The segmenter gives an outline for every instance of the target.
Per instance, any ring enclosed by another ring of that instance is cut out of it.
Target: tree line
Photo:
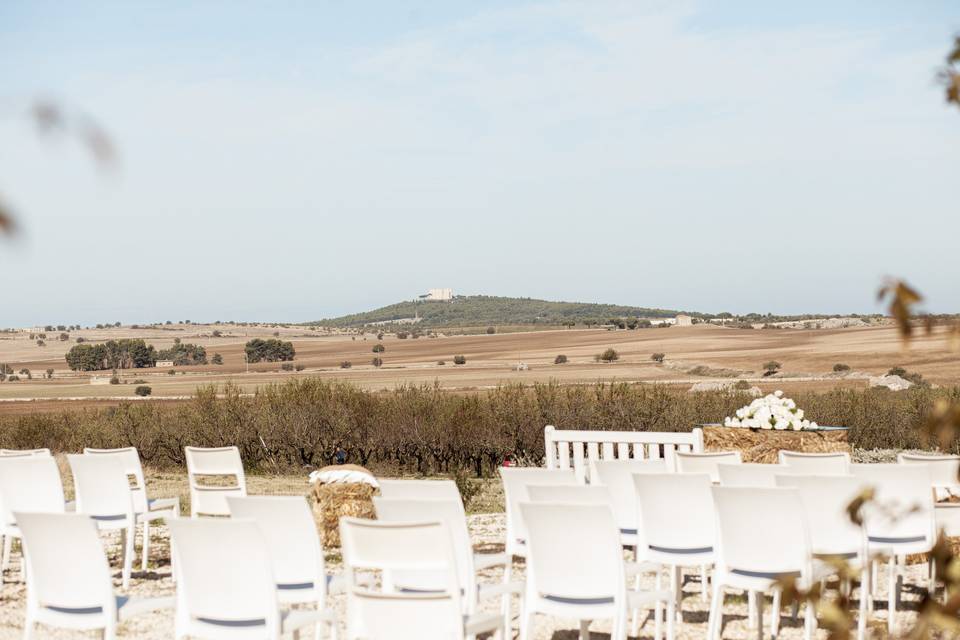
[[[201,388],[192,400],[183,404],[125,403],[117,407],[0,417],[0,447],[19,448],[48,447],[57,452],[76,452],[85,447],[137,446],[146,464],[157,467],[183,466],[183,446],[238,446],[250,470],[293,471],[330,464],[337,449],[345,450],[349,462],[365,465],[380,473],[448,473],[464,469],[478,475],[492,474],[508,455],[526,464],[543,464],[543,427],[551,423],[559,428],[641,431],[686,431],[698,424],[720,422],[753,398],[738,390],[690,393],[661,385],[602,384],[566,387],[554,384],[511,385],[484,392],[459,394],[428,386],[404,387],[388,392],[366,391],[345,383],[303,378],[265,386],[252,396],[243,396],[235,385]],[[938,401],[960,399],[960,388],[917,388],[895,393],[884,390],[846,389],[791,394],[806,414],[820,423],[850,427],[850,442],[856,448],[928,448],[920,429]],[[946,450],[957,453],[957,439]]]

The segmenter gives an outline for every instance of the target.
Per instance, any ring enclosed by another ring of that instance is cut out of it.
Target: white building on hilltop
[[[445,301],[452,300],[453,296],[452,288],[430,288],[425,295],[421,296],[422,299],[434,301]]]
[[[678,314],[675,319],[674,326],[692,326],[693,320],[691,316],[684,314]]]

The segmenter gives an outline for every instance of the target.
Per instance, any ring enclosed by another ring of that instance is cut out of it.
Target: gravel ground
[[[151,566],[156,568],[147,572],[134,571],[129,595],[137,597],[174,595],[174,586],[170,578],[166,529],[159,528],[152,547]],[[14,552],[14,568],[5,573],[0,591],[0,639],[22,637],[25,588],[18,580],[19,552]],[[683,622],[676,626],[677,639],[705,638],[708,604],[701,601],[699,581],[696,570],[692,569],[685,576],[683,607]],[[173,637],[173,612],[165,611],[139,617],[120,625],[119,636],[127,638],[168,639]],[[504,514],[482,514],[469,517],[471,531],[477,550],[481,552],[494,552],[503,550]],[[723,638],[755,638],[757,634],[746,625],[746,602],[741,594],[730,593],[725,600]],[[536,640],[573,640],[578,637],[576,621],[552,619],[541,616],[537,618]],[[898,630],[906,630],[915,615],[917,596],[909,587],[920,574],[920,567],[912,567],[897,622]],[[785,640],[802,638],[802,619],[793,622],[785,613],[780,636]],[[92,637],[91,633],[67,632],[40,627],[36,638],[61,638]],[[874,635],[885,635],[885,604],[879,602],[870,624]],[[609,638],[610,624],[599,620],[591,627],[593,640]],[[328,554],[328,570],[337,573],[341,570],[339,553]],[[332,596],[331,604],[343,617],[345,602],[344,596]],[[116,544],[108,545],[113,567],[118,566],[119,560]],[[641,629],[640,638],[652,638],[653,626],[651,621]],[[498,570],[484,573],[483,579],[493,581],[501,578]],[[817,638],[826,638],[827,632],[820,628]],[[115,587],[119,591],[119,571],[115,576]],[[520,563],[516,573],[522,575],[523,567]],[[764,611],[769,614],[769,601]]]

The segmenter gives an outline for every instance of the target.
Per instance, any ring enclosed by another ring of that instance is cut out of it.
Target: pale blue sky
[[[927,293],[933,310],[960,311],[957,271],[957,173],[960,162],[960,110],[946,107],[933,77],[960,25],[957,2],[585,2],[71,3],[6,1],[0,4],[0,192],[21,214],[21,239],[0,242],[0,326],[178,319],[303,321],[381,306],[438,286],[476,293],[732,312],[873,312],[873,294],[885,274],[904,276]],[[73,142],[42,141],[14,110],[35,96],[51,96],[95,116],[110,131],[121,153],[120,169],[104,176]]]

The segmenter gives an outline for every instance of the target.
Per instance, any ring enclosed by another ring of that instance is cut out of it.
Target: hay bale
[[[779,451],[783,450],[813,453],[842,452],[851,453],[846,430],[831,430],[827,431],[807,430],[795,431],[757,430],[717,426],[703,426],[704,445],[706,451],[741,451],[743,462],[765,463],[774,464],[778,462]]]
[[[372,498],[378,489],[363,483],[334,483],[328,484],[314,483],[311,495],[314,517],[325,548],[340,548],[339,520],[343,516],[372,519],[375,515]]]

